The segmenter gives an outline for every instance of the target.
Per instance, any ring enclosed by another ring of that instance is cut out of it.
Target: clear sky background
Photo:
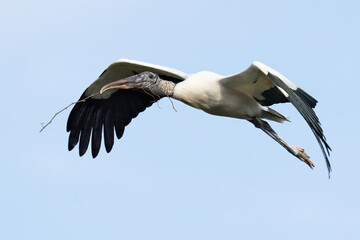
[[[359,115],[358,103],[360,83],[359,75],[360,63],[360,1],[174,1],[32,1],[2,0],[0,11],[1,127],[0,194],[0,239],[130,239],[197,239],[360,239],[360,198]],[[111,153],[107,154],[103,146],[98,157],[94,160],[89,152],[80,159],[78,149],[68,153],[65,126],[70,109],[60,115],[40,134],[41,122],[48,122],[54,113],[79,98],[84,89],[111,63],[120,58],[129,58],[172,67],[188,73],[209,70],[225,75],[242,71],[257,59],[277,70],[311,94],[319,101],[316,110],[333,151],[330,159],[333,167],[332,178],[328,180],[326,167],[320,148],[306,123],[289,103],[273,107],[291,118],[291,122],[271,124],[289,144],[303,146],[317,167],[312,171],[260,130],[243,120],[212,116],[175,101],[176,113],[167,98],[142,113],[128,126],[122,139],[117,141]]]

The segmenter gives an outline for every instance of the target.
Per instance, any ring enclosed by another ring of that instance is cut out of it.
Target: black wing
[[[255,96],[254,99],[262,105],[265,106],[269,106],[278,103],[285,103],[290,101],[281,93],[281,92],[278,88],[274,86],[262,92],[261,94],[263,98],[264,99],[257,99]]]
[[[102,129],[104,134],[104,140],[106,151],[110,152],[114,143],[114,128],[118,140],[122,137],[125,127],[131,122],[132,118],[135,118],[139,113],[143,111],[153,103],[159,99],[157,96],[151,96],[140,92],[125,90],[117,90],[109,99],[89,99],[84,102],[77,103],[72,110],[69,116],[67,124],[67,131],[70,132],[68,145],[68,149],[71,150],[75,147],[80,139],[79,150],[80,156],[84,155],[87,150],[91,135],[92,149],[92,156],[95,158],[98,154],[100,148],[102,136]],[[83,94],[80,100],[85,98],[85,94]]]
[[[326,140],[320,122],[313,109],[317,105],[317,100],[273,69],[259,62],[254,62],[249,68],[242,72],[225,78],[221,80],[223,86],[240,91],[253,96],[255,100],[264,106],[267,106],[278,103],[291,102],[303,117],[310,127],[314,134],[319,144],[324,156],[329,173],[331,170],[331,166],[328,157],[331,149]]]
[[[69,151],[73,149],[80,141],[79,152],[80,156],[84,155],[87,150],[91,136],[92,150],[92,156],[95,158],[98,154],[101,146],[102,132],[104,135],[104,140],[106,151],[110,152],[114,143],[114,129],[118,140],[122,137],[125,128],[137,115],[155,102],[160,99],[159,96],[155,96],[142,92],[130,90],[116,90],[110,95],[98,95],[81,102],[76,103],[69,116],[67,124],[67,131],[70,132],[68,146]],[[88,87],[82,95],[79,100],[82,100],[94,93],[98,93],[101,87],[110,82],[131,76],[144,71],[151,71],[159,74],[162,79],[175,82],[183,81],[187,74],[168,68],[130,60],[119,60],[108,67],[93,84]]]

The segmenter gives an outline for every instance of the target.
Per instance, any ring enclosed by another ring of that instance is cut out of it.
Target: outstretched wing
[[[70,132],[68,145],[68,149],[72,150],[80,140],[79,149],[80,156],[84,155],[87,150],[91,136],[92,148],[92,155],[94,158],[98,155],[100,148],[103,130],[105,147],[107,152],[110,152],[114,143],[114,128],[118,140],[122,137],[125,128],[130,122],[134,118],[141,112],[158,100],[160,97],[145,93],[136,91],[135,90],[110,90],[100,95],[96,95],[83,102],[78,102],[72,110],[69,116],[67,124],[67,131]],[[90,96],[95,93],[98,93],[103,86],[111,82],[125,78],[146,71],[150,71],[159,74],[160,78],[176,83],[184,80],[188,75],[174,69],[132,60],[122,59],[111,64],[84,92],[79,100],[83,99]]]
[[[331,170],[331,166],[328,157],[331,149],[327,142],[322,129],[319,119],[313,109],[317,105],[317,100],[276,71],[265,65],[259,62],[254,62],[249,68],[242,72],[225,78],[221,80],[222,86],[234,89],[250,95],[262,105],[267,106],[278,103],[291,102],[303,117],[310,127],[314,134],[319,144],[325,159],[329,173]]]

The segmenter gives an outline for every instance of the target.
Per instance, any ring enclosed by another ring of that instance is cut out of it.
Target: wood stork
[[[275,70],[259,62],[254,62],[249,68],[235,75],[225,76],[205,71],[193,74],[189,74],[170,68],[133,60],[121,59],[111,64],[83,93],[80,100],[99,92],[102,94],[95,95],[83,102],[78,102],[71,111],[67,124],[67,131],[70,132],[68,145],[68,149],[72,150],[80,140],[79,149],[80,156],[84,155],[87,150],[91,135],[92,143],[92,155],[94,159],[98,154],[101,142],[103,129],[105,148],[107,152],[111,152],[114,142],[114,131],[119,140],[123,135],[125,126],[141,112],[161,98],[167,96],[181,101],[193,107],[214,115],[224,116],[248,120],[278,142],[289,152],[312,168],[313,164],[303,149],[288,144],[282,140],[264,119],[282,122],[288,120],[285,116],[268,107],[273,104],[289,102],[293,104],[311,128],[320,146],[330,174],[331,167],[328,157],[331,149],[326,140],[318,118],[313,109],[318,101]]]

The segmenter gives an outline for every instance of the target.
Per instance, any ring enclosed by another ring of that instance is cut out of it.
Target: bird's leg
[[[310,161],[310,157],[304,151],[304,149],[295,146],[291,146],[288,144],[281,138],[278,135],[271,127],[266,121],[260,119],[260,118],[255,117],[250,120],[249,121],[253,123],[256,127],[261,129],[262,130],[280,144],[289,152],[305,163],[312,169],[315,165]]]

